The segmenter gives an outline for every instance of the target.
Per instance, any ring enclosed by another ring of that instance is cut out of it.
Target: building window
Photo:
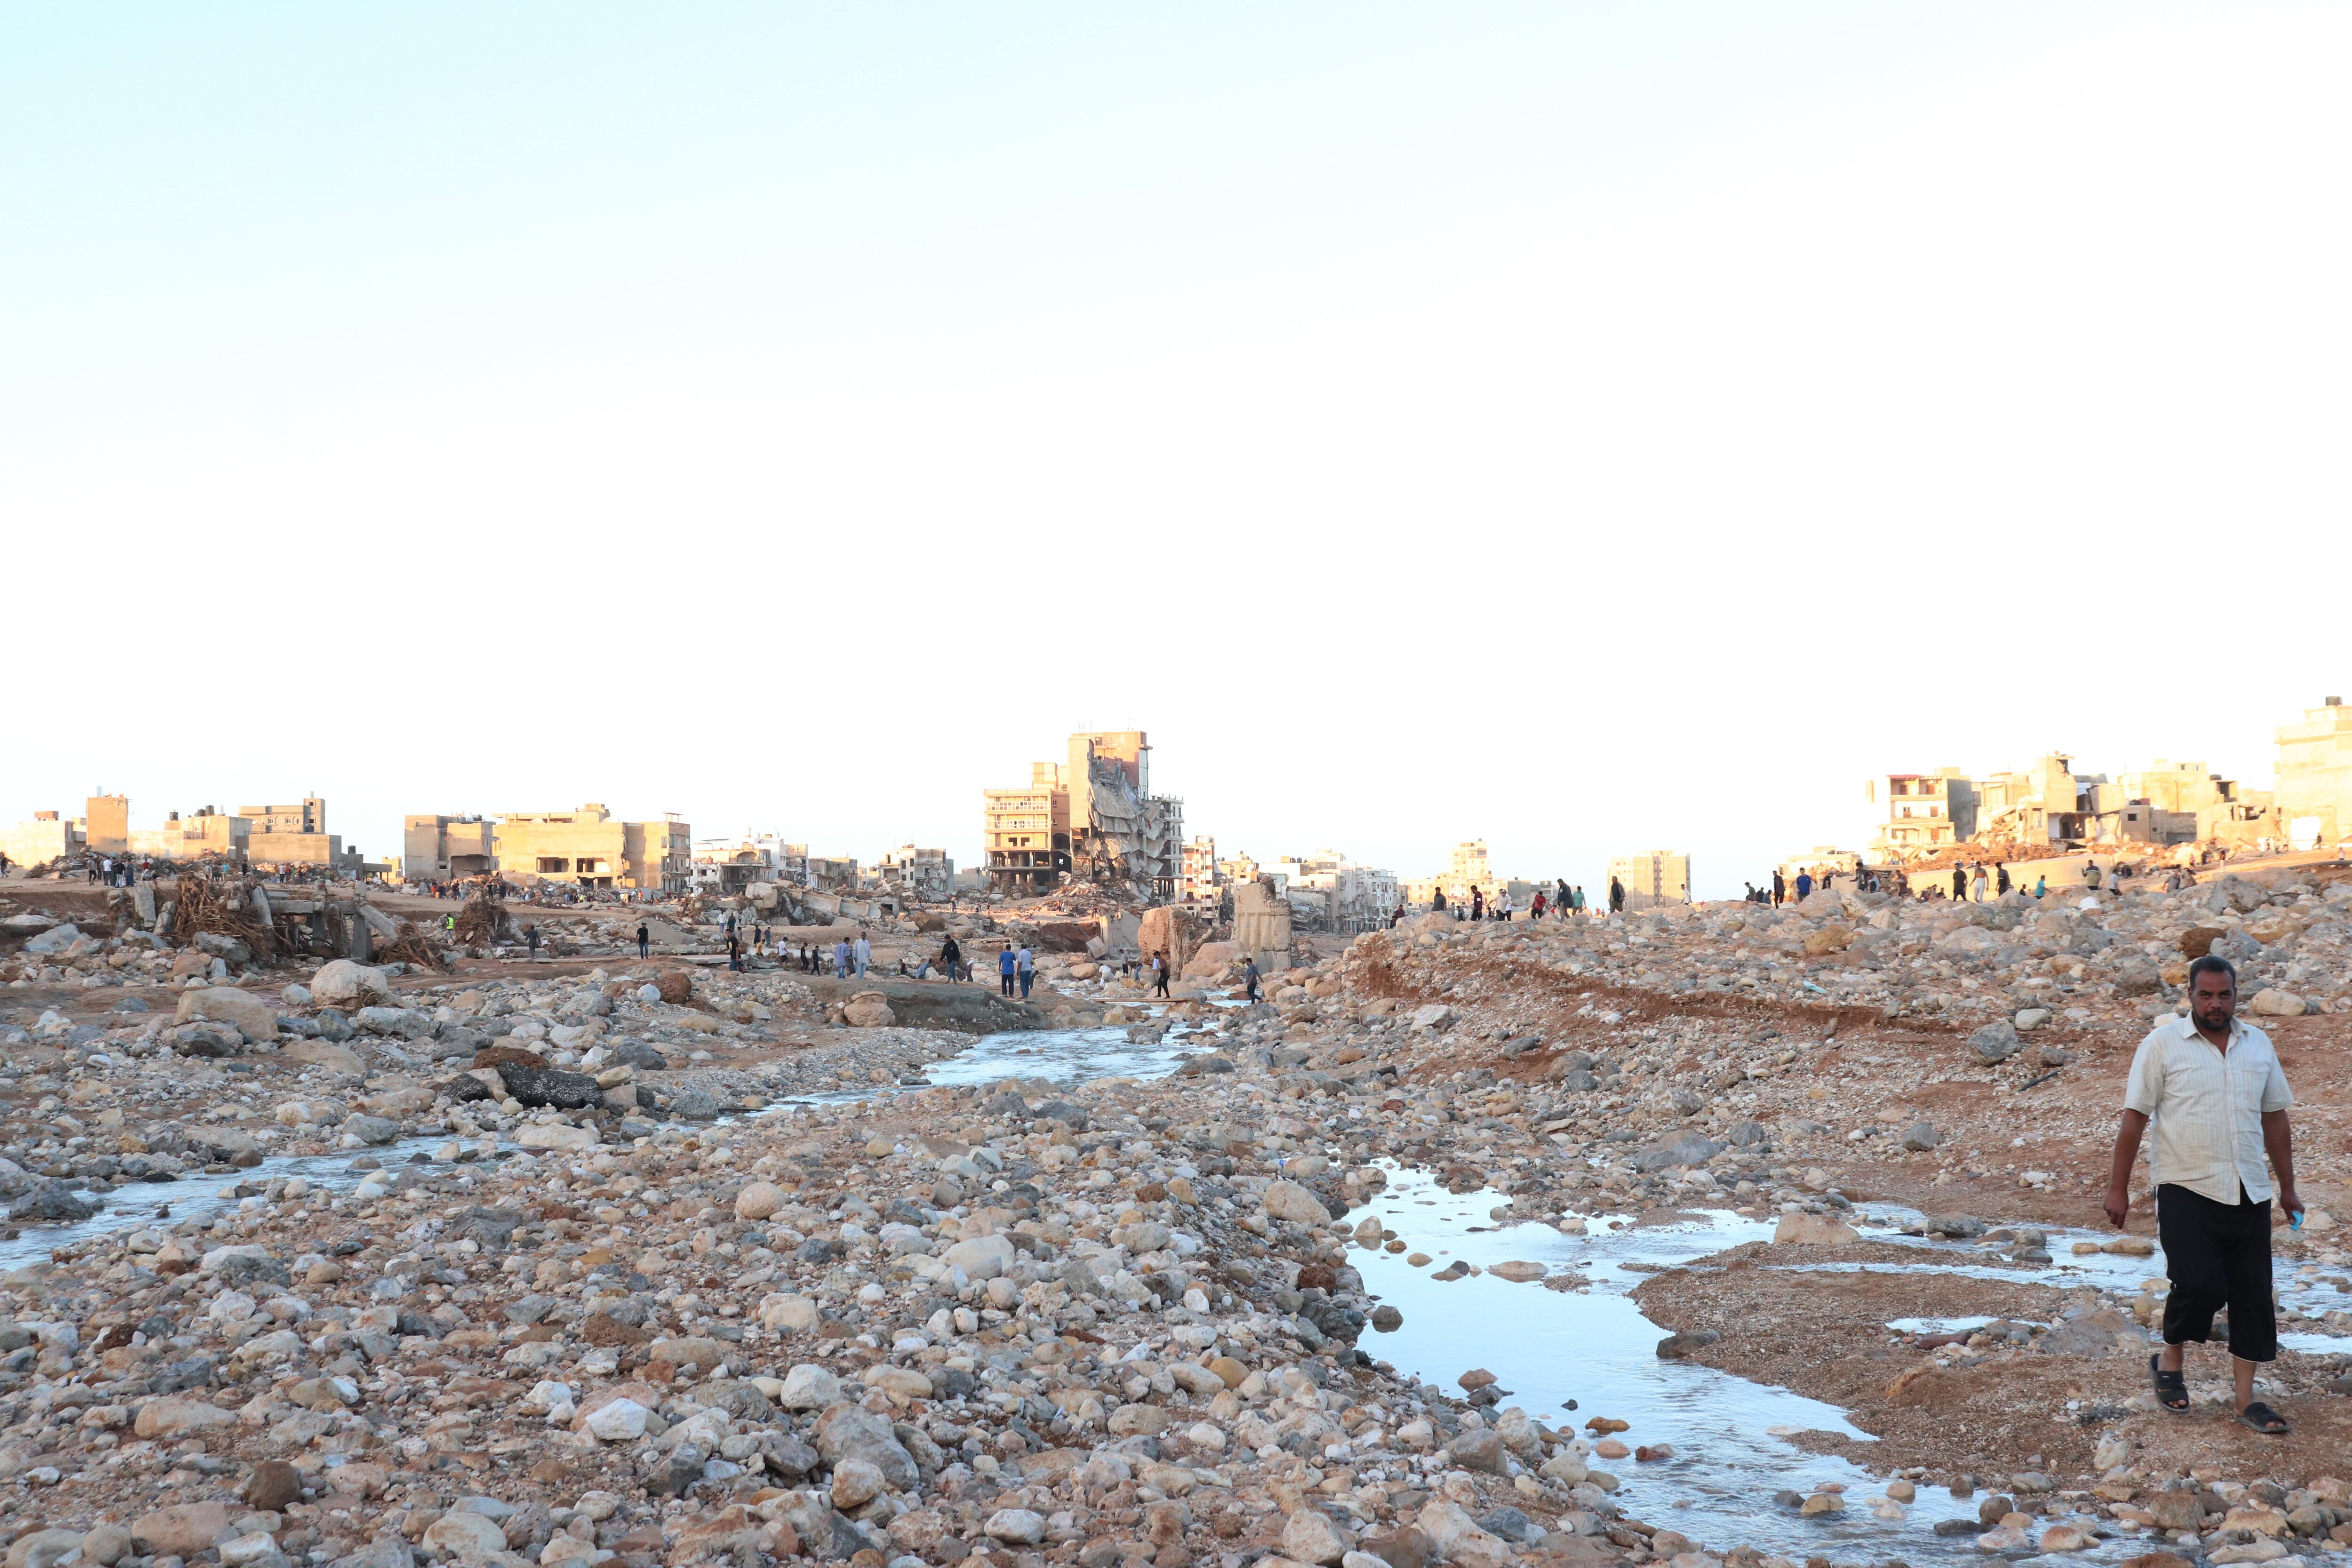
[[[568,858],[562,858],[539,857],[537,864],[538,871],[542,874],[560,873],[568,870]]]

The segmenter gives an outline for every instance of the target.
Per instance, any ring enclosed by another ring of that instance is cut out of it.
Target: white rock
[[[740,1220],[755,1221],[770,1217],[785,1205],[787,1196],[779,1186],[765,1181],[755,1181],[743,1187],[735,1199],[735,1214]]]
[[[478,1513],[452,1510],[445,1513],[423,1532],[422,1543],[431,1552],[445,1558],[464,1558],[505,1552],[507,1543],[502,1526]],[[643,1406],[636,1406],[642,1426]]]
[[[378,1003],[390,994],[389,984],[380,971],[345,959],[337,959],[320,967],[309,986],[312,996],[320,1005],[344,1009]]]
[[[792,1368],[785,1377],[779,1403],[787,1408],[796,1410],[820,1409],[834,1403],[841,1397],[840,1381],[826,1369],[811,1363],[802,1363]]]
[[[601,1440],[614,1442],[630,1441],[643,1436],[646,1428],[648,1413],[646,1407],[632,1399],[624,1397],[610,1401],[590,1414],[584,1423],[587,1430]]]
[[[1014,1250],[1010,1241],[1001,1235],[989,1235],[960,1240],[940,1255],[941,1263],[951,1268],[961,1268],[968,1278],[976,1282],[992,1279],[1005,1272],[1014,1260]]]
[[[1265,1212],[1274,1218],[1307,1225],[1328,1225],[1332,1217],[1323,1202],[1306,1187],[1286,1180],[1276,1180],[1269,1184],[1263,1199]]]
[[[764,1328],[792,1331],[811,1331],[817,1328],[822,1320],[817,1305],[811,1298],[798,1295],[771,1296],[762,1301],[760,1310],[761,1322]]]
[[[1046,1522],[1041,1515],[1031,1510],[1015,1508],[1000,1510],[992,1514],[985,1522],[984,1532],[993,1540],[1035,1545],[1044,1539]]]

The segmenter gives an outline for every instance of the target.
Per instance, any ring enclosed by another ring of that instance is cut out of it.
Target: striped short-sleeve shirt
[[[2237,1205],[2241,1188],[2256,1204],[2273,1197],[2261,1123],[2262,1114],[2287,1109],[2294,1101],[2273,1043],[2263,1030],[2233,1019],[2226,1053],[2207,1042],[2189,1017],[2177,1016],[2158,1025],[2138,1046],[2129,1071],[2125,1105],[2150,1118],[2149,1154],[2155,1184],[2180,1185],[2223,1205]]]

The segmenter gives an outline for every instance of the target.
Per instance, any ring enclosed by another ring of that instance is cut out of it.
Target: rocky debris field
[[[1573,1311],[1585,1282],[1538,1263],[1440,1264],[1370,1212],[1398,1166],[1496,1198],[1492,1222],[1531,1237],[1685,1226],[1696,1210],[1737,1212],[1771,1235],[1657,1273],[1638,1295],[1675,1358],[1840,1404],[1881,1443],[1843,1447],[1884,1479],[1870,1499],[1750,1478],[1756,1516],[1831,1521],[1863,1510],[1897,1526],[1931,1486],[1976,1501],[1975,1515],[1917,1527],[1905,1555],[2130,1550],[2220,1564],[2315,1559],[2352,1538],[2336,1353],[2294,1349],[2265,1376],[2297,1432],[2271,1441],[2222,1423],[2209,1355],[2185,1419],[2150,1407],[2140,1346],[2162,1298],[2144,1212],[2125,1237],[2089,1237],[2122,1062],[2200,943],[2237,956],[2298,1087],[2310,1228],[2278,1240],[2291,1329],[2340,1336],[2342,1179],[2343,886],[2304,872],[2104,903],[1900,904],[1849,896],[1537,927],[1421,919],[1274,977],[1269,1006],[1215,1008],[1216,954],[1177,1006],[1153,1016],[1124,979],[1073,955],[1051,966],[1035,1013],[1156,1036],[1187,1019],[1192,1052],[1164,1079],[910,1085],[974,1037],[848,1017],[859,996],[786,971],[479,964],[454,976],[329,964],[298,985],[257,992],[210,969],[138,988],[68,982],[136,945],[53,943],[7,1029],[0,1133],[20,1246],[106,1202],[118,1222],[0,1276],[0,1508],[12,1568],[566,1563],[811,1561],[1421,1568],[1426,1563],[1786,1563],[1740,1539],[1691,1540],[1654,1507],[1639,1411],[1528,1412],[1471,1367],[1446,1388],[1400,1374],[1380,1356],[1396,1310],[1368,1295],[1358,1263],[1375,1251],[1528,1311]],[[272,1157],[337,1158],[357,1184],[268,1174]],[[1915,1317],[1983,1321],[1951,1334],[1889,1328]],[[174,1199],[226,1187],[218,1212]]]

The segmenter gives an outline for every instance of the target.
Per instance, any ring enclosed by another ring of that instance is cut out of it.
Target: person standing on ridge
[[[1784,903],[1786,893],[1786,884],[1781,871],[1776,868],[1772,874],[1770,888],[1770,903],[1777,908]]]
[[[1622,913],[1624,906],[1625,899],[1625,890],[1620,879],[1613,873],[1611,878],[1609,891],[1609,904],[1610,911],[1612,916]]]
[[[1009,998],[1013,995],[1015,984],[1015,959],[1013,951],[1009,944],[999,951],[1000,994]]]

